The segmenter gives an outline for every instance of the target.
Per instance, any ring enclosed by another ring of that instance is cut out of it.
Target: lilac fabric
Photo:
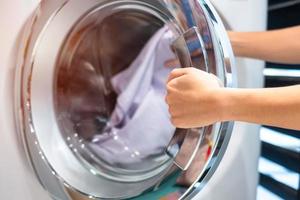
[[[170,122],[167,105],[164,100],[166,93],[165,85],[168,76],[172,69],[164,66],[164,62],[175,57],[170,48],[174,36],[166,25],[158,31],[149,41],[142,50],[138,56],[128,68],[115,76],[111,80],[114,90],[118,95],[117,104],[113,112],[106,132],[100,135],[95,136],[90,145],[97,155],[112,165],[118,165],[130,168],[130,164],[145,162],[149,161],[150,156],[164,155],[164,151],[174,133],[175,128]]]

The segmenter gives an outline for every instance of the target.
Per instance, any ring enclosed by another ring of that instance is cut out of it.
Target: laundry
[[[118,96],[116,105],[104,133],[94,136],[90,145],[96,155],[111,165],[119,166],[128,169],[136,166],[132,164],[142,163],[146,166],[156,165],[149,157],[165,156],[164,151],[174,133],[175,128],[171,123],[169,117],[168,108],[165,102],[166,89],[165,84],[169,74],[173,68],[169,68],[164,66],[166,60],[174,59],[175,55],[169,47],[174,39],[173,32],[166,26],[162,28],[152,37],[129,67],[113,77],[111,81],[113,87]],[[158,158],[156,162],[161,162]]]

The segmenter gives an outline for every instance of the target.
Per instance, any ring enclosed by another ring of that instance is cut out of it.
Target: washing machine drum
[[[219,163],[228,143],[232,129],[232,123],[219,123],[206,127],[185,130],[176,128],[171,124],[167,106],[164,100],[166,93],[166,80],[173,69],[183,67],[194,67],[216,75],[224,87],[234,87],[233,54],[223,25],[210,3],[204,0],[67,0],[44,0],[39,6],[32,17],[28,21],[24,31],[24,40],[21,45],[16,85],[16,110],[19,128],[33,167],[43,186],[56,198],[77,199],[125,199],[129,198],[144,199],[166,199],[193,198],[211,177]],[[57,188],[64,192],[66,197],[61,197]]]

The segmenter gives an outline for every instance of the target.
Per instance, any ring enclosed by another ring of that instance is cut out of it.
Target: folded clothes
[[[174,134],[175,128],[170,122],[168,112],[168,108],[165,102],[166,88],[165,86],[168,76],[172,69],[164,66],[165,61],[176,58],[174,54],[170,48],[170,46],[174,38],[172,31],[166,26],[159,30],[148,42],[137,57],[128,68],[116,75],[111,80],[112,86],[118,95],[117,102],[105,131],[101,134],[94,136],[90,145],[94,152],[103,160],[111,165],[123,167],[127,169],[139,167],[133,164],[142,163],[147,166],[154,164],[151,158],[163,156],[166,147]],[[154,160],[160,162],[158,158]]]

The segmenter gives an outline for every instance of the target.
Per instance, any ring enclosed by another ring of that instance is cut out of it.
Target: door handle
[[[199,128],[201,129],[180,129],[176,130],[176,131],[167,148],[166,153],[173,159],[173,163],[177,166],[182,170],[184,171],[188,169],[194,159],[203,139],[204,132],[204,128]]]
[[[180,36],[172,43],[172,47],[182,67],[195,67],[202,70],[207,72],[209,71],[208,64],[208,58],[204,42],[199,31],[197,27],[192,27]],[[199,128],[197,129],[177,129],[166,150],[167,155],[169,155],[173,160],[174,164],[178,166],[182,170],[187,170],[191,164],[198,150],[202,140],[204,133],[204,128]]]
[[[208,59],[208,55],[206,50],[204,41],[197,27],[192,27],[185,32],[174,41],[171,46],[175,53],[178,60],[182,67],[195,67],[204,71],[209,72]]]

